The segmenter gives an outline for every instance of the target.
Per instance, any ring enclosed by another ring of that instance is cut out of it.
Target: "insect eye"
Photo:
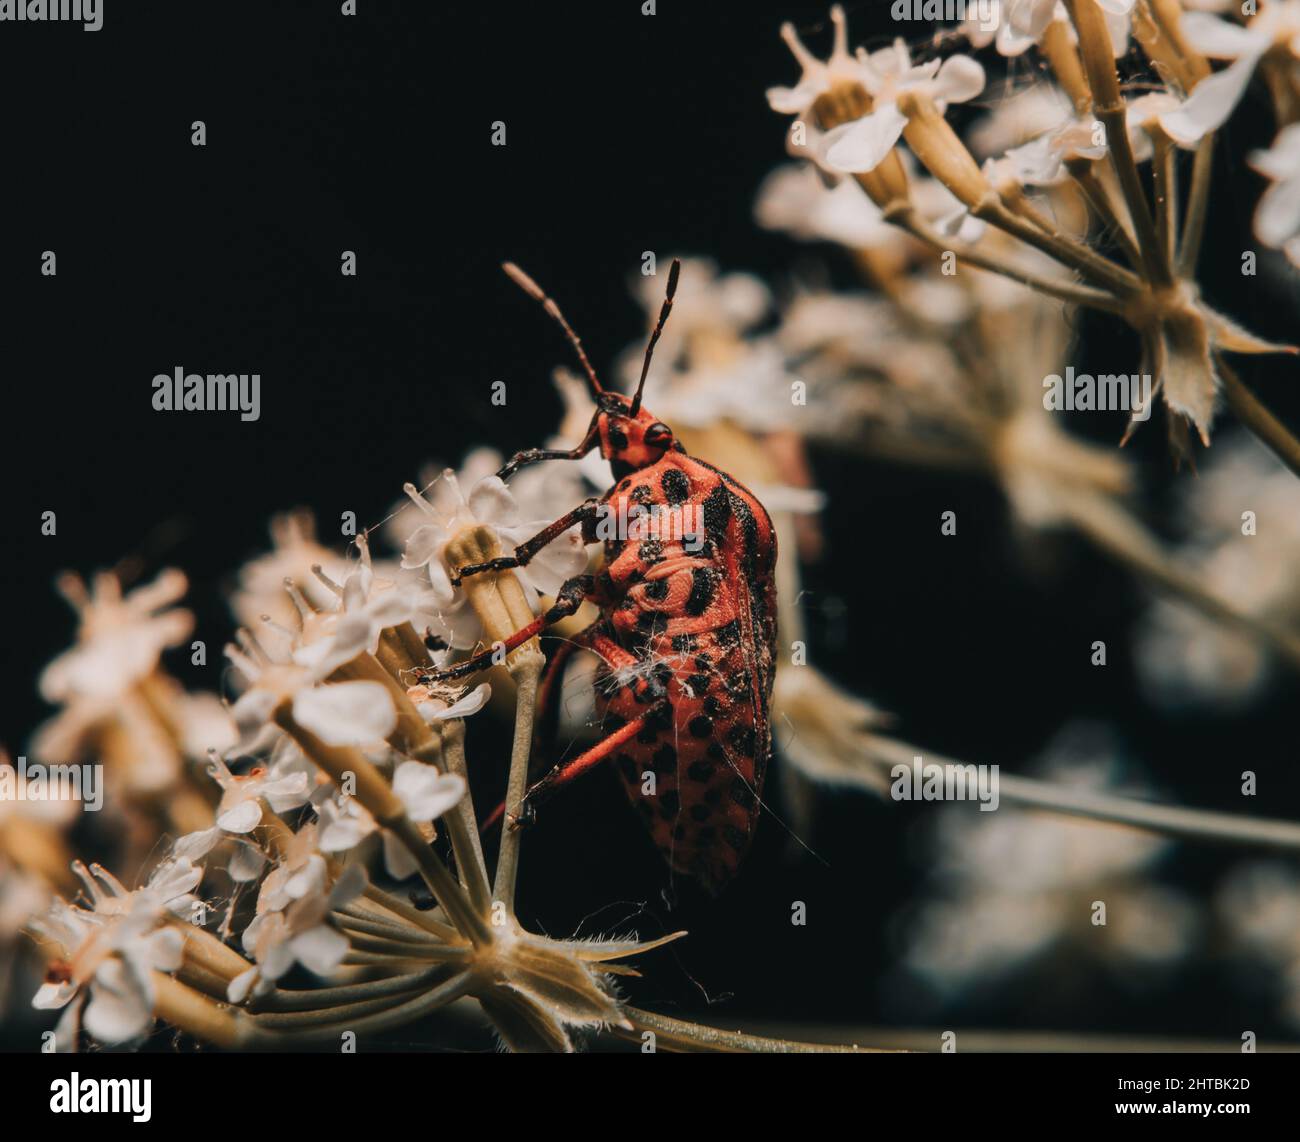
[[[647,427],[644,434],[645,441],[649,444],[654,444],[661,443],[672,436],[672,431],[667,425],[661,422],[656,422]]]

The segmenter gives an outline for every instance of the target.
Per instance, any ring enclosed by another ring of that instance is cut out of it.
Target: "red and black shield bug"
[[[508,263],[505,271],[558,322],[577,354],[597,407],[583,440],[571,450],[526,450],[515,455],[499,473],[504,480],[524,465],[544,460],[579,459],[596,447],[612,466],[616,482],[603,496],[586,501],[504,557],[455,569],[455,582],[469,575],[524,566],[547,544],[577,525],[587,543],[604,542],[604,567],[565,582],[549,610],[494,650],[510,651],[589,600],[600,608],[600,617],[550,659],[541,700],[554,703],[565,658],[579,645],[595,652],[603,662],[596,680],[596,703],[608,734],[597,746],[557,766],[530,788],[525,805],[609,759],[669,865],[717,892],[736,874],[754,833],[771,745],[770,711],[776,637],[775,532],[765,507],[734,478],[686,452],[670,428],[641,405],[652,354],[672,307],[681,265],[674,260],[663,305],[647,347],[636,393],[631,398],[603,388],[578,339],[555,303],[523,271]],[[430,680],[462,677],[489,665],[493,649],[427,676]]]

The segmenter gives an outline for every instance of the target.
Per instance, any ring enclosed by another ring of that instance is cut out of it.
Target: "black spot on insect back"
[[[731,495],[725,485],[719,484],[705,499],[703,506],[704,523],[706,532],[716,542],[721,542],[731,515]]]
[[[678,505],[686,501],[690,493],[690,481],[684,472],[675,468],[670,468],[662,475],[661,484],[667,503],[671,505]]]
[[[693,616],[698,616],[704,613],[713,601],[720,578],[719,572],[713,567],[695,567],[692,573],[692,588],[685,605],[686,614]]]

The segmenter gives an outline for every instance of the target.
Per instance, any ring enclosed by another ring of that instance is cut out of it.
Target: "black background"
[[[554,6],[360,1],[358,17],[341,17],[338,3],[106,3],[104,30],[90,35],[72,26],[0,25],[4,171],[0,207],[6,527],[3,740],[17,753],[48,711],[34,689],[40,667],[71,641],[73,620],[51,588],[55,571],[129,564],[146,577],[171,564],[189,573],[200,638],[217,647],[232,630],[222,594],[241,562],[265,548],[271,512],[307,504],[328,530],[344,509],[377,523],[427,459],[454,460],[477,443],[507,451],[541,442],[560,414],[548,373],[566,355],[554,329],[498,271],[503,258],[520,262],[560,299],[600,369],[645,328],[628,292],[644,252],[703,254],[781,285],[812,256],[852,281],[839,254],[798,248],[751,223],[753,191],[783,155],[784,120],[767,110],[763,89],[798,76],[776,30],[789,17],[821,48],[830,36],[823,5],[664,3],[648,18],[636,0]],[[901,736],[970,761],[1021,767],[1068,718],[1104,717],[1165,790],[1189,804],[1238,807],[1237,776],[1247,764],[1261,775],[1260,813],[1296,816],[1293,691],[1235,717],[1156,713],[1142,702],[1129,661],[1129,629],[1145,595],[1076,539],[1016,536],[996,488],[815,452],[813,462],[830,495],[827,559],[805,572],[814,660],[847,686],[898,714]],[[555,802],[529,842],[520,891],[524,918],[553,933],[690,928],[690,939],[660,954],[634,994],[664,1010],[805,1022],[908,1021],[919,1009],[879,983],[897,957],[889,922],[923,875],[926,812],[846,793],[824,798],[808,857],[769,819],[743,877],[716,903],[682,886],[672,912],[661,895],[667,875],[613,788],[595,780]],[[1237,990],[1212,955],[1146,990],[1101,975],[1051,979],[972,999],[952,1017],[992,1025],[1237,1036],[1241,1027],[1279,1035],[1268,994]],[[1260,180],[1240,171],[1244,150],[1272,133],[1258,92],[1219,161],[1241,177],[1214,198],[1206,290],[1263,335],[1285,336],[1295,323],[1269,282],[1235,273]],[[150,379],[180,364],[188,371],[261,373],[262,418],[154,412]],[[1133,445],[1146,477],[1144,512],[1161,529],[1174,482],[1155,420]],[[1229,854],[1181,849],[1167,879],[1200,894],[1217,883]],[[879,45],[898,30],[877,2],[848,6],[853,41]],[[1297,413],[1293,369],[1246,368],[1284,417]],[[1075,366],[1127,345],[1120,330],[1089,326]],[[186,686],[230,691],[216,654],[205,669],[168,662]],[[940,538],[936,519],[949,508],[964,522],[956,540]],[[1111,666],[1089,667],[1092,640],[1107,640]],[[509,383],[507,411],[489,403],[493,380]],[[339,275],[342,250],[357,251],[359,277]],[[808,927],[790,926],[791,901],[808,902]],[[58,511],[57,537],[38,535],[44,510]],[[507,122],[508,146],[490,146],[492,121]],[[57,278],[38,272],[45,249],[58,253]],[[207,123],[207,147],[190,145],[195,119]],[[472,749],[470,755],[489,768],[502,749]],[[1078,427],[1113,440],[1121,424]]]

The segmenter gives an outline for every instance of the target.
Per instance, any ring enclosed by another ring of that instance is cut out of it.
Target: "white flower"
[[[839,126],[827,133],[826,161],[832,168],[848,173],[873,171],[898,143],[908,120],[897,108],[897,98],[906,92],[924,93],[932,98],[941,110],[951,103],[968,101],[984,91],[985,75],[982,66],[970,56],[954,55],[943,61],[935,60],[913,67],[906,43],[900,37],[892,47],[869,53],[859,50],[859,59],[865,72],[864,83],[873,100],[872,111],[862,118]]]
[[[831,19],[834,26],[833,49],[827,61],[817,60],[802,43],[792,25],[787,23],[782,26],[780,34],[803,69],[799,83],[793,88],[779,86],[767,89],[767,99],[772,109],[783,114],[804,115],[817,99],[840,83],[863,85],[865,77],[861,64],[848,50],[846,22],[842,8],[837,4],[831,8]]]
[[[408,817],[418,823],[429,822],[439,817],[459,802],[466,792],[465,780],[457,774],[443,774],[432,766],[413,760],[399,765],[394,773],[393,791],[402,802]]]
[[[998,103],[989,114],[970,130],[969,141],[972,153],[981,158],[995,157],[1064,125],[1073,118],[1072,106],[1067,96],[1055,85],[1046,82],[1034,84],[1010,95]]]
[[[1021,186],[1047,187],[1061,184],[1069,178],[1066,162],[1077,157],[1096,161],[1106,156],[1106,144],[1097,142],[1099,124],[1089,118],[1068,122],[1022,145],[1009,149],[1001,159],[985,163],[985,173],[995,185],[1001,176],[1008,176]]]
[[[73,1025],[84,991],[90,998],[83,1015],[86,1030],[99,1041],[112,1045],[139,1037],[151,1027],[155,994],[152,971],[174,972],[181,966],[184,942],[183,934],[174,927],[158,927],[159,919],[148,900],[137,899],[126,913],[103,915],[88,913],[57,900],[50,912],[31,923],[35,929],[66,952],[64,973],[44,983],[31,1001],[37,1009],[61,1009],[77,1001],[69,1014]],[[61,1020],[57,1038],[66,1035],[65,1023]]]
[[[408,761],[398,766],[394,774],[393,789],[411,820],[421,825],[437,819],[461,800],[467,789],[464,779],[457,775],[442,773],[434,767],[417,761]],[[355,798],[338,796],[322,801],[318,807],[320,822],[318,846],[326,854],[350,851],[380,828],[374,818]],[[407,849],[385,830],[382,835],[385,866],[389,874],[399,881],[417,872],[417,866]]]
[[[452,648],[463,649],[476,645],[482,627],[464,592],[452,586],[445,559],[446,545],[461,531],[479,525],[489,528],[498,537],[504,555],[551,524],[551,519],[521,522],[517,501],[497,475],[479,481],[466,499],[461,493],[456,473],[449,469],[428,490],[430,499],[408,484],[406,493],[425,514],[427,520],[410,534],[402,561],[403,569],[428,568],[433,597],[427,615],[429,628],[445,639]],[[574,527],[541,550],[528,564],[514,571],[531,600],[535,595],[553,595],[563,583],[586,567],[587,557],[580,530]]]
[[[191,894],[202,878],[203,870],[185,857],[174,857],[157,865],[144,887],[133,891],[127,889],[108,870],[95,863],[88,869],[79,860],[73,864],[73,871],[86,889],[96,915],[108,917],[122,916],[132,912],[160,919],[168,912],[186,918],[196,897]]]
[[[208,771],[222,787],[223,794],[217,809],[217,824],[182,836],[173,843],[172,856],[194,860],[205,855],[224,839],[232,841],[232,849],[226,872],[237,884],[256,880],[265,866],[266,858],[252,835],[261,822],[261,800],[265,799],[275,812],[287,812],[307,802],[318,772],[287,735],[281,735],[274,747],[269,768],[258,767],[245,776],[233,775],[214,753]]]
[[[321,670],[290,663],[273,662],[263,654],[257,659],[230,645],[225,650],[232,663],[252,684],[231,709],[244,742],[254,741],[269,724],[276,710],[288,701],[294,721],[330,746],[361,745],[385,739],[396,725],[397,715],[386,687],[377,681],[350,681],[320,685]]]
[[[80,614],[79,644],[50,663],[40,677],[40,692],[49,702],[64,702],[76,697],[113,699],[153,672],[164,649],[180,644],[193,630],[193,615],[188,611],[168,608],[186,593],[187,579],[179,570],[166,570],[153,581],[123,595],[117,575],[102,572],[94,577],[92,590],[88,593],[82,580],[72,573],[59,577],[59,589]]]
[[[1074,33],[1067,10],[1060,0],[1003,0],[997,34],[997,50],[1004,56],[1017,56],[1039,42],[1053,21],[1061,21]],[[1096,0],[1105,20],[1115,59],[1127,54],[1131,14],[1134,0]],[[986,46],[989,41],[989,32],[976,24],[976,29],[963,28],[976,47]],[[973,22],[968,17],[967,26]]]
[[[1238,59],[1247,56],[1257,57],[1275,47],[1283,49],[1293,56],[1300,57],[1300,0],[1265,0],[1265,6],[1244,25],[1227,21],[1205,12],[1188,12],[1182,19],[1182,32],[1191,47],[1209,58]]]
[[[1251,166],[1270,180],[1271,184],[1260,199],[1254,218],[1254,233],[1263,244],[1271,248],[1282,248],[1293,263],[1300,267],[1300,124],[1290,124],[1282,129],[1268,150],[1254,152],[1250,157]]]
[[[294,621],[295,611],[285,590],[286,579],[294,582],[312,605],[325,609],[333,604],[335,596],[313,572],[313,567],[321,567],[327,576],[338,582],[348,573],[348,561],[317,542],[313,517],[309,511],[300,510],[275,517],[271,520],[272,552],[246,563],[241,570],[239,588],[231,603],[232,609],[242,625],[253,628],[266,615],[285,626]]]
[[[399,573],[398,579],[380,578],[372,570],[369,549],[364,537],[357,537],[361,558],[345,578],[333,609],[317,613],[305,608],[300,615],[302,630],[290,655],[295,663],[311,668],[316,677],[324,677],[363,653],[375,654],[383,630],[409,623],[420,635],[437,622],[438,597],[421,578],[409,573]]]
[[[283,910],[295,900],[324,891],[328,882],[328,872],[325,858],[321,855],[320,828],[317,822],[310,822],[285,839],[281,847],[279,861],[263,881],[260,887],[256,908],[257,913]]]
[[[418,507],[404,494],[394,506],[382,526],[384,537],[393,548],[402,550],[411,534],[426,522],[426,513]],[[505,465],[505,458],[497,450],[487,447],[476,447],[467,452],[456,470],[459,483],[472,488],[481,481],[496,474]],[[442,463],[432,463],[421,466],[419,487],[427,487],[435,483],[449,465]],[[584,432],[590,420],[590,396],[582,423]],[[566,468],[566,465],[540,465],[544,469]],[[588,391],[584,381],[581,386],[584,396]],[[518,490],[511,488],[518,500]]]
[[[432,725],[438,722],[469,717],[483,709],[492,694],[490,684],[483,682],[454,700],[443,696],[422,683],[408,688],[407,694],[426,723]]]
[[[1162,129],[1181,147],[1193,148],[1207,135],[1219,129],[1231,115],[1244,94],[1260,57],[1259,53],[1243,55],[1227,68],[1202,79],[1188,97],[1176,106],[1156,116]]]
[[[219,758],[213,757],[209,772],[222,788],[223,794],[216,815],[217,826],[228,833],[247,834],[260,824],[262,816],[262,798],[278,813],[297,807],[307,802],[309,792],[307,775],[298,771],[279,776],[273,771],[258,767],[245,776],[236,776]]]
[[[347,938],[328,922],[330,912],[347,904],[364,891],[367,881],[362,865],[350,865],[328,891],[322,888],[297,899],[284,911],[268,911],[257,915],[241,935],[244,948],[256,960],[256,965],[234,978],[226,991],[231,1003],[241,1003],[251,994],[265,994],[297,962],[318,976],[328,976],[340,965],[349,948]]]
[[[813,166],[800,164],[783,166],[770,173],[760,188],[755,205],[755,216],[759,225],[767,229],[787,232],[800,239],[831,241],[855,250],[900,244],[903,240],[902,231],[884,220],[883,213],[853,181],[842,178],[829,188]]]

